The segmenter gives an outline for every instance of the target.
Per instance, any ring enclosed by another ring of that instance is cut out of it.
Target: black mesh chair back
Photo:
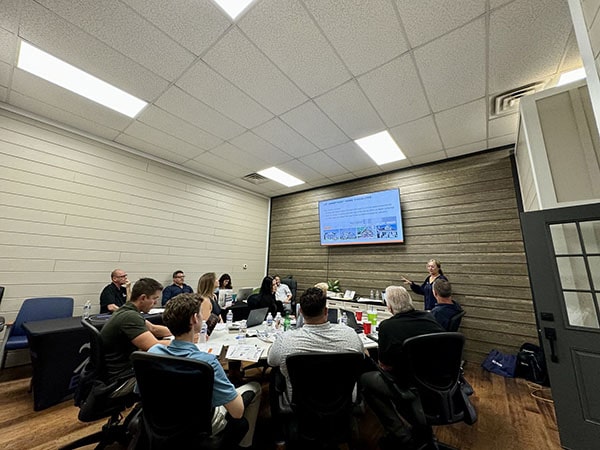
[[[316,444],[333,444],[350,441],[352,437],[353,409],[353,391],[363,366],[364,357],[363,353],[352,352],[348,353],[299,353],[290,355],[285,359],[292,388],[291,406],[296,423],[299,441],[311,441]]]
[[[99,330],[87,319],[82,319],[81,323],[87,332],[90,340],[89,359],[84,368],[75,395],[74,402],[79,408],[78,419],[83,422],[92,422],[104,418],[108,418],[106,423],[100,431],[81,438],[62,447],[61,450],[75,449],[95,443],[99,443],[97,449],[116,442],[127,445],[132,437],[129,431],[129,427],[132,420],[136,419],[139,412],[137,408],[133,409],[124,421],[121,414],[136,402],[137,396],[134,392],[135,379],[131,378],[109,382],[106,370],[102,337]]]
[[[467,313],[463,310],[461,310],[461,311],[455,314],[449,319],[447,329],[446,331],[453,332],[457,332],[460,326],[463,316]]]
[[[153,449],[165,449],[186,448],[193,443],[195,448],[202,448],[203,441],[210,448],[217,444],[209,439],[212,431],[211,421],[213,413],[212,398],[214,379],[214,369],[207,363],[193,359],[153,354],[136,350],[131,356],[141,398],[144,436],[139,442],[145,442],[141,447]]]
[[[465,403],[466,398],[463,394],[458,383],[461,372],[461,361],[464,342],[464,337],[461,333],[451,332],[442,332],[423,335],[410,338],[403,343],[403,349],[408,358],[408,371],[412,386],[417,389],[427,425],[441,425],[454,423],[462,421],[474,422],[473,418],[469,418]]]
[[[242,301],[237,301],[228,308],[227,309],[223,309],[221,314],[225,322],[226,316],[228,311],[231,310],[233,313],[233,321],[247,320],[250,310],[248,304]]]

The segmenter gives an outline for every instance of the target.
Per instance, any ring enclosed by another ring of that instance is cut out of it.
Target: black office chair
[[[447,329],[446,331],[453,332],[457,332],[460,326],[463,317],[466,313],[464,309],[455,314],[449,319]]]
[[[212,436],[212,398],[214,379],[214,371],[208,363],[194,359],[169,356],[136,351],[131,356],[141,397],[143,425],[142,432],[136,448],[153,450],[187,448],[192,444],[193,448],[206,449],[222,448],[227,449],[234,448],[248,430],[248,423],[245,418],[235,421],[229,420],[226,428],[216,436]]]
[[[134,392],[135,378],[131,377],[109,383],[108,384],[102,338],[99,330],[86,319],[82,319],[81,323],[88,333],[90,340],[90,356],[82,373],[73,403],[80,408],[78,419],[83,422],[90,422],[109,417],[100,431],[79,439],[62,447],[61,450],[67,450],[79,448],[91,444],[98,443],[96,448],[100,449],[116,442],[126,446],[134,437],[135,421],[139,420],[139,406],[135,407],[123,421],[122,412],[133,405],[139,397]]]
[[[289,276],[280,280],[282,284],[286,284],[289,288],[292,294],[291,302],[292,310],[293,311],[295,311],[297,292],[297,282],[290,274]]]
[[[364,354],[355,352],[347,353],[298,353],[287,356],[286,363],[292,390],[292,399],[287,399],[291,408],[291,413],[287,418],[286,434],[289,441],[299,441],[303,443],[302,448],[328,448],[343,442],[351,443],[355,429],[353,413],[354,411],[353,392],[363,366]],[[284,398],[287,398],[287,392],[283,392]]]
[[[439,442],[433,433],[432,426],[444,425],[460,422],[464,422],[470,425],[474,423],[477,419],[476,411],[461,388],[459,383],[464,337],[461,333],[451,332],[442,332],[418,336],[407,339],[403,344],[403,350],[407,357],[408,365],[405,369],[409,379],[409,388],[396,385],[398,396],[397,401],[411,403],[412,417],[407,419],[413,426],[413,432],[419,439],[423,439],[429,446],[423,448],[441,450],[457,450],[450,446]]]
[[[5,325],[5,318],[4,316],[0,316],[0,331],[1,333],[4,329]],[[4,294],[5,288],[2,286],[0,286],[0,304],[1,302]],[[3,359],[3,356],[2,357]]]

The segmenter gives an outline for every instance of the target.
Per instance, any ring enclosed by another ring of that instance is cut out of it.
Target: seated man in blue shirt
[[[433,294],[437,302],[435,306],[431,311],[431,313],[439,324],[447,331],[450,319],[450,318],[462,311],[461,306],[451,298],[452,293],[451,289],[451,285],[449,281],[441,279],[437,279],[433,284],[432,288]]]
[[[253,382],[243,385],[236,389],[228,379],[223,368],[215,355],[200,351],[194,343],[194,336],[199,333],[202,323],[200,315],[200,300],[192,294],[180,294],[173,298],[167,303],[163,316],[163,320],[175,337],[169,346],[158,344],[147,350],[152,353],[181,357],[187,357],[206,362],[213,367],[215,377],[214,381],[212,402],[215,409],[212,424],[213,435],[217,434],[226,428],[228,415],[235,419],[246,418],[249,426],[248,431],[239,443],[242,448],[251,446],[260,405],[261,389],[259,383]]]
[[[183,271],[177,269],[172,276],[173,280],[173,284],[163,289],[162,296],[162,306],[165,306],[169,300],[177,295],[184,293],[193,293],[193,289],[188,285],[184,283],[185,275]]]

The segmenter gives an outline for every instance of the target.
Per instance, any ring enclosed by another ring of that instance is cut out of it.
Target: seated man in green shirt
[[[134,376],[133,367],[129,356],[136,350],[146,351],[155,344],[160,343],[169,344],[170,340],[159,340],[172,334],[166,326],[155,325],[144,319],[142,313],[148,313],[155,303],[161,297],[162,285],[156,280],[149,278],[141,278],[134,285],[132,289],[131,300],[114,312],[101,331],[108,377],[109,382],[119,379]]]

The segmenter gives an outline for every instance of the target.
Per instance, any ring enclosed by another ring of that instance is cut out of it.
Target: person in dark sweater
[[[461,306],[451,298],[452,292],[451,285],[449,281],[441,279],[437,279],[433,284],[432,289],[437,302],[435,306],[431,311],[432,315],[445,330],[448,330],[450,318],[456,314],[462,311]]]
[[[366,401],[377,416],[386,433],[380,442],[381,449],[394,448],[412,449],[415,443],[407,422],[402,416],[403,411],[398,402],[393,403],[392,399],[396,397],[391,386],[390,380],[402,386],[408,383],[406,375],[407,360],[402,347],[405,340],[413,336],[445,331],[428,311],[415,310],[410,295],[403,286],[389,286],[386,290],[386,301],[389,309],[393,316],[381,322],[379,329],[379,370],[365,373],[361,376],[360,380]]]

